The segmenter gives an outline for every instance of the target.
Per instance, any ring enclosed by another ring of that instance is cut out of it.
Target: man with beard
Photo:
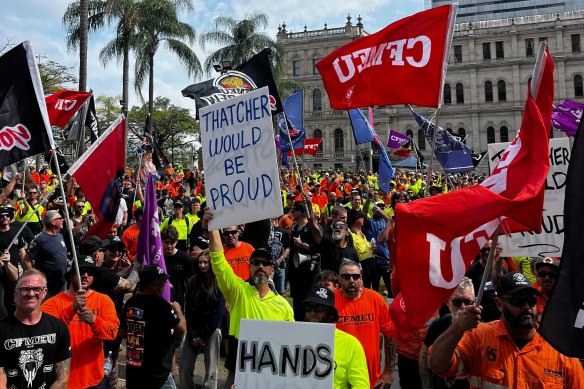
[[[535,270],[536,284],[540,289],[541,295],[538,296],[536,306],[538,318],[537,321],[540,322],[546,304],[550,296],[558,276],[560,263],[556,258],[546,257],[544,258],[538,258],[535,262]]]
[[[320,248],[321,252],[321,270],[326,270],[337,271],[343,259],[350,259],[357,263],[359,262],[357,251],[347,243],[347,237],[350,236],[347,226],[344,222],[339,221],[333,223],[331,226],[331,232],[326,231],[323,235]],[[346,210],[342,209],[345,213],[346,216]]]
[[[537,313],[535,308],[538,292],[523,274],[512,272],[500,277],[496,290],[497,294],[496,303],[501,313],[501,319],[487,323],[480,323],[482,307],[467,306],[457,320],[438,338],[430,349],[429,366],[436,373],[444,377],[467,375],[471,388],[495,387],[500,388],[534,388],[551,387],[580,388],[584,387],[584,373],[578,359],[569,358],[559,353],[536,332]]]
[[[428,348],[433,344],[437,337],[443,333],[461,314],[467,306],[473,305],[476,301],[472,281],[467,277],[463,277],[458,286],[450,297],[446,302],[446,304],[450,313],[445,314],[433,321],[428,330],[420,353],[419,362],[420,377],[422,382],[422,388],[427,389],[466,389],[470,387],[466,379],[460,379],[456,380],[452,377],[446,379],[433,374],[428,365],[428,360],[427,356]]]
[[[219,231],[209,231],[209,247],[211,262],[220,289],[230,309],[230,318],[228,344],[228,353],[226,365],[229,372],[224,388],[231,388],[235,378],[236,357],[241,319],[275,320],[294,321],[293,311],[286,299],[273,293],[268,285],[269,278],[273,270],[273,261],[271,249],[259,248],[252,253],[250,259],[250,271],[251,277],[248,283],[235,274],[225,257]],[[208,222],[213,218],[213,212],[207,207],[203,219],[203,228],[207,229]]]

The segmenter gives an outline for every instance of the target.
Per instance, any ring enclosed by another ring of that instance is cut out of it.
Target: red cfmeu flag
[[[549,165],[549,136],[553,98],[553,62],[548,52],[541,47],[537,62],[532,83],[525,106],[521,128],[516,138],[503,155],[495,170],[482,184],[397,206],[396,211],[397,268],[400,286],[406,303],[408,320],[413,327],[419,327],[450,297],[480,249],[493,234],[501,220],[502,232],[541,231],[545,183]]]
[[[315,156],[322,141],[322,138],[306,138],[304,141],[304,146],[303,148],[299,148],[294,150],[294,154],[297,156],[301,156],[303,154],[308,154],[312,156]],[[288,151],[288,156],[292,156],[292,151]]]
[[[379,106],[401,104],[413,104],[421,106],[440,107],[443,82],[447,67],[449,51],[456,14],[456,4],[450,4],[418,13],[395,22],[376,33],[353,41],[339,48],[316,64],[333,108],[343,110],[371,106]]]
[[[45,98],[50,124],[62,128],[64,128],[74,115],[91,95],[89,92],[84,92],[68,90],[62,90]]]
[[[86,235],[91,233],[105,238],[115,219],[122,193],[125,164],[124,140],[126,136],[126,119],[121,115],[86,151],[71,167],[68,172],[74,178],[84,191],[99,220]]]

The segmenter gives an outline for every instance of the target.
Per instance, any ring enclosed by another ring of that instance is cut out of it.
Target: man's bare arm
[[[70,358],[66,359],[66,360],[59,362],[55,364],[55,380],[49,389],[66,389],[68,385],[69,376],[70,372]]]
[[[7,387],[7,377],[6,375],[3,367],[0,367],[0,389],[6,389]]]

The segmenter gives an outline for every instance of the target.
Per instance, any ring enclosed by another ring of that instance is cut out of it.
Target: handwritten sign
[[[563,219],[565,186],[571,151],[568,138],[550,139],[549,157],[550,161],[550,169],[546,181],[544,199],[544,209],[541,233],[527,232],[511,234],[511,236],[500,236],[498,241],[502,244],[504,256],[528,256],[532,257],[561,256],[564,237],[564,226]],[[488,144],[489,166],[491,172],[510,143]]]
[[[334,344],[335,324],[254,320],[242,319],[241,324],[235,376],[235,389],[268,388],[329,389],[333,387],[333,381],[335,365],[334,358]]]
[[[216,229],[278,216],[283,214],[280,185],[268,88],[263,88],[211,105],[201,108],[199,116],[207,198],[207,205],[214,211],[214,219],[210,222],[209,229]]]

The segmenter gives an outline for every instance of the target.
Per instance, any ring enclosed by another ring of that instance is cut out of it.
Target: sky
[[[344,27],[348,15],[352,16],[353,25],[357,23],[356,18],[361,15],[365,30],[370,33],[376,32],[394,21],[424,9],[424,0],[346,0],[342,1],[322,0],[223,0],[193,0],[194,13],[182,15],[182,20],[192,25],[199,34],[210,31],[217,16],[231,16],[239,20],[257,10],[264,12],[269,18],[269,25],[265,32],[274,39],[279,25],[285,22],[288,31],[299,32],[303,30],[305,25],[310,30],[322,29],[327,22],[329,28]],[[51,60],[67,66],[74,66],[73,74],[78,74],[78,51],[68,53],[65,42],[66,32],[61,21],[69,0],[8,0],[3,2],[0,18],[0,48],[9,40],[16,44],[28,39],[41,62]],[[212,78],[210,74],[196,79],[189,78],[174,55],[161,46],[155,57],[155,78],[154,95],[168,97],[173,104],[194,110],[194,101],[182,96],[180,91],[191,84]],[[121,63],[111,62],[105,66],[99,61],[98,54],[104,44],[113,38],[113,30],[107,27],[98,32],[92,32],[89,37],[88,56],[88,87],[93,89],[95,96],[105,95],[112,96],[121,95],[122,83],[122,74]],[[213,48],[203,50],[198,43],[193,48],[202,64]],[[133,76],[130,80],[130,106],[141,104],[133,88]],[[141,93],[147,97],[148,88],[146,83]],[[130,64],[132,74],[134,62]]]

